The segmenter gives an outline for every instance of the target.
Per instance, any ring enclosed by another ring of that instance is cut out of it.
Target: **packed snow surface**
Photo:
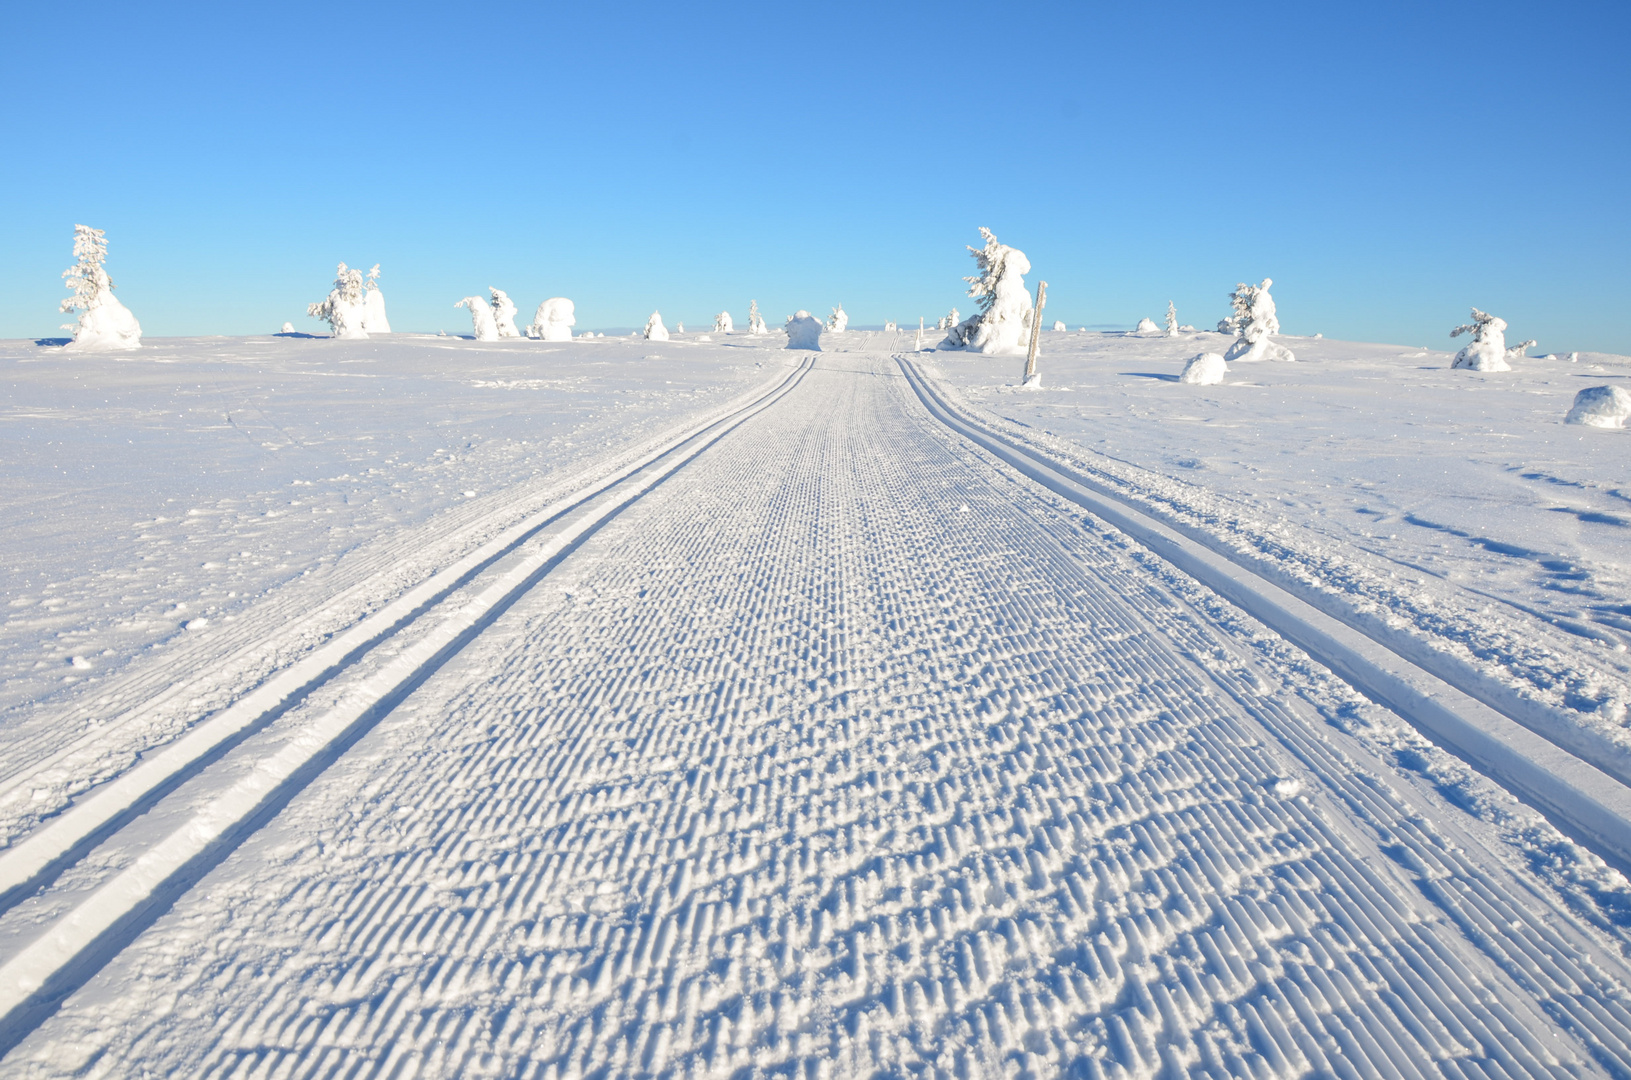
[[[23,342],[3,345],[7,593],[11,707],[0,723],[0,825],[13,843],[253,685],[490,537],[665,439],[727,414],[735,425],[673,456],[663,482],[608,494],[609,515],[382,716],[9,1049],[0,1070],[14,1076],[1353,1076],[1616,1076],[1631,1071],[1631,895],[1624,878],[1315,662],[1126,536],[959,438],[924,410],[894,358],[912,338],[855,331],[820,355],[751,341],[678,342],[650,360],[640,339],[579,345],[445,339],[162,341],[128,357],[75,357]],[[918,361],[959,406],[1175,520],[1256,546],[1410,631],[1455,644],[1521,683],[1543,649],[1580,718],[1623,688],[1624,471],[1598,453],[1606,434],[1560,423],[1579,381],[1631,378],[1631,360],[1597,356],[1496,382],[1466,380],[1420,350],[1305,340],[1301,365],[1261,365],[1225,386],[1176,387],[1183,359],[1229,339],[1075,334],[1051,351],[1047,389],[1015,394],[1016,363],[958,352]],[[0,910],[0,964],[214,790],[298,745],[312,720],[412,651],[418,623],[247,737],[39,894]],[[175,681],[186,685],[140,723],[98,724]],[[478,580],[423,616],[434,624],[477,603]]]

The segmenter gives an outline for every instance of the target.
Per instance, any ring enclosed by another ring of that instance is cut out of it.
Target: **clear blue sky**
[[[1232,284],[1272,274],[1286,332],[1441,346],[1472,304],[1495,312],[1544,348],[1631,351],[1631,4],[1616,2],[833,4],[79,4],[5,4],[0,96],[0,337],[54,335],[76,221],[107,229],[113,280],[149,335],[267,333],[287,319],[306,330],[305,305],[326,295],[336,262],[383,266],[381,282],[397,329],[469,329],[454,301],[492,285],[507,289],[527,314],[545,296],[573,297],[582,327],[635,326],[653,309],[693,324],[757,298],[770,320],[843,302],[856,323],[932,318],[958,303],[980,224],[1026,252],[1050,288],[1049,313],[1076,325],[1127,325],[1175,300],[1182,320],[1206,327],[1225,314]]]

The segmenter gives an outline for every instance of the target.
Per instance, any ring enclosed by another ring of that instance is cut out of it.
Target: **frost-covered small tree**
[[[61,275],[74,295],[61,301],[59,311],[69,314],[78,313],[77,322],[62,327],[74,331],[70,348],[77,350],[122,350],[140,348],[141,327],[135,317],[113,294],[115,286],[105,270],[106,242],[104,230],[76,224],[73,254],[77,262]]]
[[[714,326],[714,332],[727,334],[733,332],[734,328],[732,317],[728,311],[722,311],[716,315]]]
[[[897,323],[893,320],[888,320],[884,325],[884,332],[897,332],[898,328]]]
[[[1505,351],[1505,357],[1509,362],[1515,359],[1527,359],[1526,353],[1528,349],[1539,345],[1536,339],[1529,340],[1508,346]]]
[[[749,323],[749,335],[764,335],[768,333],[768,328],[758,308],[756,300],[751,300],[750,304]]]
[[[1056,320],[1051,328],[1056,332],[1065,332],[1067,328],[1066,324],[1062,321]]]
[[[806,310],[801,309],[786,320],[785,329],[788,336],[787,348],[821,351],[820,336],[824,328],[822,322]]]
[[[830,331],[837,333],[846,331],[849,318],[841,303],[832,309],[826,327]]]
[[[367,334],[390,333],[391,329],[386,313],[384,298],[377,282],[380,272],[380,264],[375,264],[366,276],[362,318],[362,327]]]
[[[491,299],[490,303],[499,338],[518,338],[522,336],[514,321],[518,308],[505,291],[490,286]]]
[[[1223,355],[1227,361],[1295,360],[1293,352],[1271,340],[1280,330],[1275,304],[1269,290],[1273,283],[1271,278],[1265,278],[1259,286],[1239,283],[1230,298],[1234,313],[1218,323],[1218,332],[1238,335],[1237,339]]]
[[[676,330],[675,332],[683,334],[685,331],[683,322],[676,322]]]
[[[644,338],[648,340],[661,341],[669,341],[669,334],[661,319],[660,312],[654,311],[648,320],[644,330]]]
[[[1175,311],[1175,304],[1170,299],[1165,319],[1166,335],[1170,337],[1175,336],[1179,333],[1179,326]]]
[[[1472,322],[1458,326],[1449,333],[1452,338],[1465,334],[1471,334],[1471,342],[1457,353],[1452,363],[1453,368],[1498,372],[1512,370],[1506,360],[1505,330],[1508,324],[1502,319],[1472,307]]]
[[[499,337],[498,327],[491,308],[487,300],[478,296],[469,296],[455,303],[455,307],[467,307],[472,317],[475,340],[483,342],[498,341]]]
[[[534,320],[526,329],[526,337],[547,341],[570,341],[572,337],[571,329],[575,324],[575,305],[570,299],[556,297],[544,300],[536,310]]]
[[[333,337],[337,339],[366,339],[368,334],[365,324],[365,305],[363,272],[359,269],[349,268],[343,262],[338,264],[334,285],[325,301],[308,305],[308,316],[328,322]]]
[[[1023,252],[999,242],[988,228],[981,227],[979,231],[985,242],[983,249],[968,247],[977,264],[978,274],[963,279],[969,283],[968,295],[976,299],[979,309],[977,313],[951,327],[942,347],[962,347],[988,354],[1017,354],[1025,351],[1033,304],[1022,276],[1032,268]]]

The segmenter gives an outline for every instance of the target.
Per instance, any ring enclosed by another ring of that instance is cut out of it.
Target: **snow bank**
[[[368,334],[391,333],[391,328],[387,317],[383,294],[376,283],[380,273],[380,264],[375,264],[369,272],[366,280],[361,319],[363,331]]]
[[[1466,332],[1471,335],[1472,341],[1457,353],[1451,367],[1478,371],[1501,372],[1512,370],[1506,360],[1505,331],[1508,325],[1504,320],[1472,307],[1471,311],[1473,322],[1459,326],[1450,332],[1452,339]]]
[[[835,333],[844,332],[847,328],[849,317],[840,304],[834,307],[827,323],[827,329]]]
[[[536,310],[534,320],[526,329],[526,337],[546,341],[572,341],[571,327],[575,326],[575,305],[569,298],[555,297],[541,302]]]
[[[951,327],[942,348],[966,348],[983,353],[1016,355],[1026,352],[1032,305],[1023,277],[1032,267],[1022,252],[998,241],[988,228],[981,227],[980,233],[986,242],[983,249],[969,248],[977,263],[979,274],[963,279],[971,285],[967,294],[977,299],[980,309],[975,315]]]
[[[787,349],[805,349],[821,351],[820,338],[823,328],[823,324],[806,310],[801,309],[788,319],[785,328],[788,335]]]
[[[728,311],[722,311],[716,315],[714,327],[714,332],[727,334],[733,332],[734,328],[733,319]]]
[[[499,337],[497,325],[492,311],[486,299],[476,296],[469,296],[456,303],[454,307],[468,307],[472,316],[474,335],[477,341],[497,341]]]
[[[62,326],[73,331],[73,342],[67,347],[79,351],[107,351],[140,348],[141,327],[133,314],[113,295],[114,285],[105,270],[106,243],[104,230],[76,224],[74,250],[77,264],[62,273],[62,277],[75,295],[60,302],[59,310],[64,313],[80,312],[75,323]]]
[[[1565,418],[1565,423],[1605,428],[1622,429],[1631,417],[1631,393],[1619,386],[1604,385],[1583,389],[1576,396],[1571,409]]]
[[[518,338],[522,336],[515,324],[514,319],[518,309],[506,292],[490,286],[491,306],[498,336],[502,338]]]
[[[669,341],[669,332],[663,323],[659,312],[654,310],[645,327],[643,335],[645,339],[657,341]]]
[[[336,279],[325,301],[308,305],[308,316],[328,322],[333,338],[352,340],[368,338],[364,320],[365,308],[363,273],[359,270],[347,267],[342,261],[337,267]]]
[[[1228,369],[1224,357],[1220,354],[1208,352],[1191,357],[1178,378],[1181,383],[1201,385],[1213,385],[1220,384],[1226,376]]]
[[[1225,353],[1224,358],[1229,361],[1296,360],[1291,351],[1271,340],[1280,330],[1275,304],[1269,290],[1273,283],[1271,278],[1266,278],[1257,286],[1240,283],[1230,297],[1235,313],[1218,323],[1219,332],[1239,335],[1236,341]]]

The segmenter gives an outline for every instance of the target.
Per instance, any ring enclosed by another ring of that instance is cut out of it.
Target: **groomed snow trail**
[[[1326,693],[1317,671],[1297,688],[1192,599],[1193,587],[1119,536],[964,446],[927,416],[887,356],[828,352],[790,395],[740,427],[592,536],[0,1062],[5,1075],[420,1076],[954,1075],[1467,1077],[1621,1075],[1631,1072],[1631,1002],[1624,969],[1544,889],[1501,865],[1451,806],[1399,786],[1297,699]]]

